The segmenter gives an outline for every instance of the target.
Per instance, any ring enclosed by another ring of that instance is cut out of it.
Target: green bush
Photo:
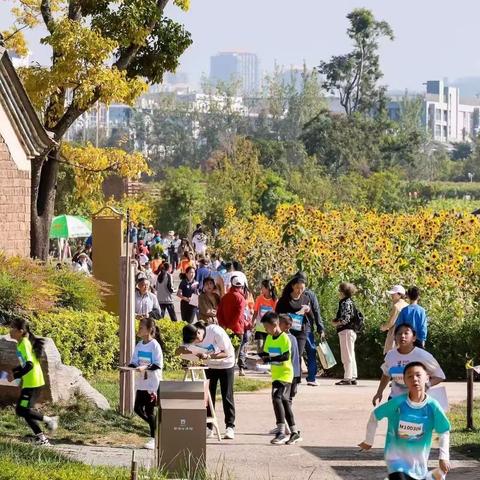
[[[462,198],[466,195],[470,195],[472,199],[480,199],[480,182],[420,182],[416,185],[418,188],[419,195],[428,199],[432,199],[441,197],[444,198]]]
[[[182,336],[182,329],[187,324],[181,321],[174,322],[168,319],[158,320],[157,324],[160,330],[163,345],[164,365],[165,370],[172,370],[179,369],[182,363],[180,358],[175,355],[175,349],[183,343]]]
[[[117,317],[101,310],[97,312],[86,312],[63,309],[53,313],[42,313],[32,320],[34,332],[38,335],[52,338],[60,353],[64,364],[77,367],[87,376],[91,376],[96,372],[109,369],[118,364],[119,343],[118,332],[119,323]]]
[[[56,302],[56,306],[62,308],[70,308],[74,310],[95,311],[102,308],[101,289],[100,285],[93,279],[77,272],[75,272],[68,268],[55,269],[51,273],[51,280],[59,288],[58,298]]]

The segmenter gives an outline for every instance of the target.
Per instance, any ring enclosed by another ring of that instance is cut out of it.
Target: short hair
[[[271,325],[277,325],[279,322],[279,316],[276,312],[272,311],[269,311],[263,315],[262,320],[261,318],[261,323],[267,323]]]
[[[407,364],[404,369],[403,376],[405,377],[409,369],[416,367],[421,367],[427,374],[428,372],[428,371],[425,365],[421,362],[418,361],[414,361]]]
[[[293,322],[292,318],[287,314],[279,314],[279,322],[282,323],[286,324],[290,327],[289,328],[292,326]]]
[[[420,289],[414,285],[407,290],[407,296],[410,300],[414,301],[419,299],[418,298],[420,297]]]
[[[403,327],[409,328],[412,332],[414,336],[416,336],[416,332],[412,325],[406,323],[402,323],[395,327],[394,334],[396,336],[400,329]]]
[[[350,298],[354,295],[356,294],[357,290],[356,286],[354,284],[347,282],[341,282],[339,286],[339,291],[344,294],[346,298]]]
[[[234,267],[235,271],[242,271],[242,267],[241,263],[235,260],[231,263],[233,264],[233,269]]]
[[[210,283],[214,285],[212,286],[216,286],[216,284],[214,278],[210,277],[208,277],[203,280],[203,286],[204,286],[208,283]]]

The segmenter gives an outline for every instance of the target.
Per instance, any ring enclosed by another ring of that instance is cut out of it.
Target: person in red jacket
[[[245,334],[245,315],[247,304],[243,291],[245,286],[243,278],[234,276],[231,280],[231,287],[227,293],[222,297],[217,309],[217,316],[218,324],[226,330],[229,329],[240,340],[239,346],[235,348],[238,361],[239,371],[241,375],[246,367],[245,358],[245,351],[241,347],[243,343],[243,338]]]

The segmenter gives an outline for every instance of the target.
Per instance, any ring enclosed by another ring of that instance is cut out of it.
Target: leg
[[[151,393],[147,392],[148,393],[150,397],[145,405],[145,413],[150,430],[150,434],[151,438],[155,438],[155,426],[156,422],[155,415],[154,411],[156,403],[156,395]]]
[[[174,305],[172,304],[167,304],[166,307],[171,321],[177,322],[177,318]]]
[[[149,401],[149,395],[148,391],[141,390],[137,390],[135,399],[134,408],[135,413],[146,422],[149,423],[149,420],[146,411],[146,406]]]
[[[350,346],[351,355],[352,369],[352,379],[356,379],[358,378],[357,365],[355,351],[355,344],[357,337],[357,333],[352,330],[351,329],[349,334]]]
[[[163,319],[165,317],[165,313],[167,306],[166,304],[160,304],[160,319]]]
[[[213,407],[215,407],[216,394],[219,377],[217,369],[212,369],[208,368],[210,369],[205,370],[206,377],[209,381],[209,390],[212,402]],[[211,417],[212,413],[208,405],[207,410],[207,416]],[[213,425],[212,423],[206,424],[208,428],[212,429]]]
[[[285,434],[285,411],[283,401],[284,391],[285,389],[284,384],[278,381],[274,381],[272,384],[272,399],[273,407],[276,419],[276,423],[279,431],[279,433]]]
[[[228,429],[228,427],[235,428],[235,416],[234,393],[234,367],[227,369],[219,369],[220,378],[220,386],[222,398],[224,414],[225,418],[225,424]]]
[[[307,339],[306,334],[303,332],[298,332],[298,334],[294,334],[297,340],[299,353],[299,357],[302,358],[304,353]]]
[[[355,358],[354,346],[356,335],[352,330],[346,330],[344,332],[345,354],[346,358],[345,371],[345,379],[352,380],[357,377],[354,376],[356,367],[354,366]]]
[[[282,399],[282,403],[284,408],[285,414],[285,419],[292,432],[295,432],[296,430],[294,417],[292,409],[291,394],[291,384],[285,384]]]
[[[246,347],[248,343],[250,335],[250,331],[245,331],[243,335],[239,338],[241,338],[240,348],[239,346],[238,363],[239,369],[243,369],[242,370],[246,368]]]
[[[308,367],[307,380],[309,382],[313,382],[316,380],[316,376],[318,371],[317,364],[317,356],[315,340],[313,332],[309,332],[306,338],[306,342],[305,346],[307,354],[307,369]]]
[[[352,375],[351,368],[351,363],[348,350],[347,331],[345,330],[340,332],[339,331],[339,336],[341,355],[341,359],[344,369],[344,380],[352,380],[351,375]]]
[[[17,403],[16,410],[17,416],[24,418],[27,423],[32,430],[35,435],[38,435],[42,433],[41,429],[38,422],[42,422],[44,419],[43,415],[37,411],[31,408],[32,402],[33,397],[37,389],[30,388],[26,388],[21,390],[20,398]]]
[[[257,353],[261,354],[263,351],[266,335],[262,333],[264,332],[258,332],[256,333]]]

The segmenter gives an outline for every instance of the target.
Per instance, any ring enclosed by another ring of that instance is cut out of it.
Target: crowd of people
[[[276,425],[272,431],[274,445],[291,445],[303,440],[294,417],[293,403],[302,379],[302,359],[306,359],[306,385],[317,386],[317,341],[325,340],[325,328],[316,294],[308,288],[307,275],[298,271],[285,285],[279,295],[271,279],[261,280],[256,298],[240,263],[208,254],[208,239],[200,224],[189,240],[171,231],[164,235],[150,227],[131,225],[128,233],[137,262],[135,311],[140,319],[138,334],[139,340],[128,368],[137,370],[135,412],[148,423],[151,437],[145,448],[154,448],[155,425],[154,413],[163,367],[162,339],[155,321],[168,315],[171,321],[178,321],[175,305],[175,294],[180,302],[180,318],[184,322],[182,343],[175,353],[184,356],[192,355],[206,364],[211,397],[214,404],[219,383],[225,419],[225,439],[235,439],[235,411],[234,382],[236,366],[241,377],[248,366],[270,372],[272,381],[271,398]],[[389,419],[385,454],[390,480],[443,479],[449,470],[449,423],[443,408],[430,389],[445,380],[445,374],[436,359],[425,350],[428,331],[428,319],[424,308],[419,305],[420,291],[415,285],[407,290],[400,284],[387,291],[393,303],[388,319],[380,328],[386,333],[380,383],[372,402],[375,407],[367,426],[366,439],[359,445],[363,451],[372,447],[378,420]],[[49,442],[39,425],[42,421],[53,431],[58,419],[44,416],[32,408],[31,399],[44,382],[39,362],[42,345],[31,333],[27,323],[17,323],[11,327],[11,336],[18,341],[17,350],[21,365],[11,374],[23,383],[16,414],[26,419],[41,445]],[[355,345],[366,321],[354,300],[357,287],[344,281],[338,288],[339,301],[337,313],[332,323],[338,333],[344,376],[336,385],[358,385]],[[434,431],[440,435],[440,467],[429,473],[427,466]],[[391,388],[387,401],[381,403],[388,384]],[[210,423],[207,427],[207,438],[214,434]],[[181,278],[176,288],[176,271]]]

